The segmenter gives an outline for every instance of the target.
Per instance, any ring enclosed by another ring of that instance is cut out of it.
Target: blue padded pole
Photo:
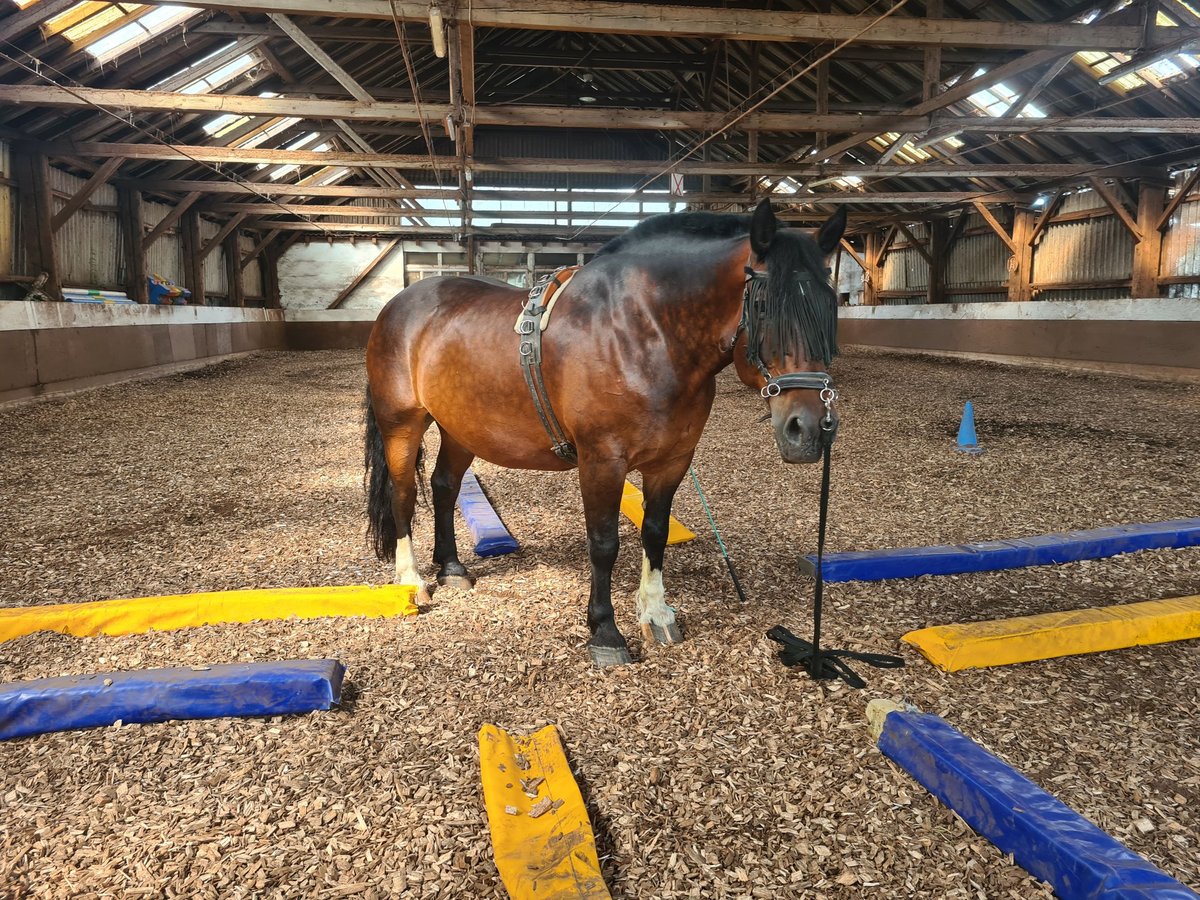
[[[825,582],[867,581],[986,571],[1096,559],[1148,549],[1174,549],[1200,545],[1200,517],[1159,522],[1115,526],[1092,530],[1064,532],[1018,539],[990,541],[972,544],[947,545],[826,553],[822,562]],[[815,567],[815,554],[802,557],[801,570],[811,575]]]
[[[505,527],[485,495],[473,471],[468,469],[463,478],[458,499],[458,505],[475,542],[474,551],[479,557],[489,557],[512,553],[519,549],[519,545]]]
[[[1062,900],[1200,900],[1200,896],[1147,861],[936,716],[913,710],[894,709],[883,716],[878,748],[984,836],[1034,876],[1050,883]]]
[[[219,665],[206,668],[169,668],[40,679],[0,686],[0,740],[52,732],[111,725],[119,720],[124,723],[151,723],[177,719],[201,719],[234,716],[271,716],[331,709],[340,702],[345,667],[335,659],[323,659]]]

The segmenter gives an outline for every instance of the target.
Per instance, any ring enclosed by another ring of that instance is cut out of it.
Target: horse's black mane
[[[743,236],[749,233],[750,215],[690,211],[657,215],[646,219],[609,241],[597,252],[597,256],[617,253],[637,243],[651,238],[670,235],[716,239]]]
[[[814,276],[827,270],[816,242],[796,231],[781,228],[777,231],[766,259],[769,278],[753,282],[747,339],[764,359],[777,361],[782,366],[785,357],[797,351],[802,346],[809,361],[823,361],[826,367],[838,352],[836,336],[837,316],[836,295],[825,280],[819,280]],[[693,211],[658,215],[644,220],[604,245],[595,256],[617,254],[652,238],[676,235],[681,237],[719,239],[748,236],[752,216]]]

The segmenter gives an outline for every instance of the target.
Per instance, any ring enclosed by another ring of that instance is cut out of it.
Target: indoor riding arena
[[[1200,888],[1200,6],[1183,0],[740,0],[736,1],[264,0],[240,3],[0,1],[0,898],[492,898],[570,900],[709,898],[1186,900]]]

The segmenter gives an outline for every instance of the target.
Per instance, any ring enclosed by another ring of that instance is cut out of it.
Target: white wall
[[[325,241],[293,244],[279,261],[279,284],[283,307],[287,309],[327,309],[338,295],[381,251],[385,245],[365,240],[356,242],[340,241],[331,244]],[[378,310],[403,288],[404,251],[399,245],[355,290],[342,306],[348,309]]]

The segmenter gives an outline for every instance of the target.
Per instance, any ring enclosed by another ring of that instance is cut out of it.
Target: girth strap
[[[551,447],[556,456],[569,463],[577,462],[577,451],[567,438],[554,412],[544,383],[541,366],[542,318],[548,307],[542,301],[548,284],[558,284],[559,271],[539,281],[530,292],[528,301],[517,324],[517,331],[520,336],[519,357],[525,380],[539,418],[551,441]]]

